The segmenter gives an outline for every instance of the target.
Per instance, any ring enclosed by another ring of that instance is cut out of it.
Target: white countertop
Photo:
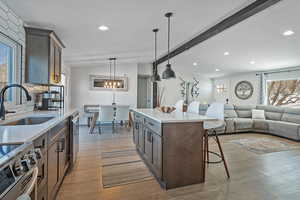
[[[71,110],[55,111],[40,111],[24,113],[16,116],[8,117],[5,121],[1,121],[0,124],[0,144],[1,144],[24,143],[32,141],[40,136],[55,126],[68,117],[74,114],[77,110],[75,109],[69,109]],[[1,126],[1,124],[3,124],[20,119],[24,118],[25,117],[41,117],[39,116],[52,117],[56,117],[44,123],[35,125],[27,125],[7,126]]]
[[[152,119],[161,123],[174,123],[193,122],[199,122],[210,121],[214,121],[217,119],[206,117],[206,116],[193,113],[191,113],[176,111],[176,110],[171,113],[164,113],[160,111],[157,109],[130,109],[133,111],[141,114]]]

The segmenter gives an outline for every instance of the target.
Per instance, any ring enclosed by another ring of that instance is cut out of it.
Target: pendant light
[[[156,28],[157,29],[153,29],[153,30],[155,37],[155,55],[154,53],[155,57],[155,63],[154,61],[153,69],[152,82],[161,81],[161,79],[158,73],[157,68],[157,32],[160,30]]]
[[[168,62],[166,66],[166,68],[162,75],[162,78],[165,79],[176,78],[175,72],[171,69],[171,65],[169,61],[170,59],[170,17],[174,14],[170,12],[168,13],[166,13],[165,16],[166,17],[168,18]]]
[[[109,69],[110,73],[109,80],[107,81],[105,81],[104,87],[107,88],[114,88],[112,89],[120,87],[121,83],[117,80],[116,79],[116,58],[110,58],[108,59],[109,61]],[[113,68],[113,76],[112,73],[112,62],[114,62],[113,65],[114,65]]]

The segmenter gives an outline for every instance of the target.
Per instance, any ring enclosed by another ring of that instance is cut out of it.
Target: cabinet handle
[[[64,151],[65,149],[65,139],[64,138],[60,140],[59,140],[57,144],[57,152],[59,152],[59,153]]]

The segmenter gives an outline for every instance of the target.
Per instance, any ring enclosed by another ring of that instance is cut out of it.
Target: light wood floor
[[[80,149],[78,161],[73,171],[66,176],[57,198],[59,200],[198,200],[200,199],[219,200],[287,200],[300,199],[300,150],[285,151],[260,155],[249,151],[238,145],[227,142],[233,139],[255,137],[264,137],[273,138],[295,144],[300,146],[300,143],[294,142],[277,137],[258,134],[242,134],[226,136],[220,136],[232,179],[228,181],[222,164],[208,166],[207,181],[203,184],[199,184],[166,191],[160,188],[159,184],[154,180],[148,181],[105,189],[102,187],[101,168],[101,152],[124,148],[125,149],[133,147],[132,139],[127,137],[131,132],[122,130],[120,134],[115,134],[105,133],[102,135],[87,135],[87,127],[81,127]],[[215,148],[214,144],[209,146]]]

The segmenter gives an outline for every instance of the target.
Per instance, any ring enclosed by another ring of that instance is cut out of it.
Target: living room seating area
[[[250,133],[248,132],[262,133],[274,135],[298,141],[300,141],[300,108],[295,108],[281,107],[261,105],[238,105],[226,104],[224,110],[225,114],[226,128],[217,131],[220,133],[228,134],[237,133]],[[208,107],[208,105],[201,104],[199,107],[199,114],[205,114]],[[263,117],[257,118],[253,115],[253,110],[259,110],[263,113]]]

